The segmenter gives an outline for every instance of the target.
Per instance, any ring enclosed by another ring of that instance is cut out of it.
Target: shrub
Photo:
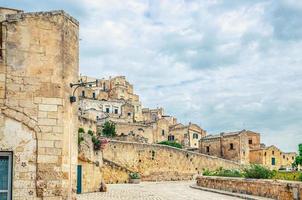
[[[302,173],[301,173],[298,178],[299,181],[302,181]]]
[[[88,130],[88,132],[87,133],[92,136],[94,135],[94,132],[92,130]]]
[[[282,172],[278,171],[280,172],[276,172],[273,178],[274,179],[285,180],[298,181],[302,181],[302,179],[300,179],[300,177],[302,174],[299,172]]]
[[[83,128],[79,128],[78,131],[78,133],[85,133],[84,129]]]
[[[245,178],[249,178],[262,179],[269,179],[273,177],[274,176],[274,172],[265,167],[264,166],[255,164],[256,165],[251,165],[243,170],[244,172],[243,174]]]
[[[84,133],[80,132],[78,134],[78,145],[80,145],[84,140],[83,134]]]
[[[129,175],[131,179],[140,179],[141,178],[139,173],[135,172],[134,173],[130,173]]]
[[[101,143],[99,139],[93,135],[92,138],[92,142],[94,146],[94,150],[100,150],[101,148]]]
[[[214,171],[211,171],[207,169],[205,171],[204,169],[203,175],[206,176],[214,176],[231,177],[242,177],[243,175],[241,171],[236,169],[226,169],[220,168]]]
[[[182,149],[182,145],[174,141],[164,141],[157,143],[159,144],[175,147],[181,149]]]

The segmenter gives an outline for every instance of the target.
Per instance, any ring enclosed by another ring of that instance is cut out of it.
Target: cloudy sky
[[[81,25],[80,34],[80,72],[86,75],[102,77],[107,77],[117,75],[125,75],[134,84],[136,93],[140,95],[144,106],[153,107],[164,107],[168,114],[177,116],[180,121],[186,123],[191,121],[199,124],[210,133],[215,133],[246,129],[262,132],[262,141],[268,145],[275,144],[285,151],[296,151],[298,143],[302,143],[302,0],[264,0],[226,1],[218,0],[201,1],[187,0],[140,0],[135,1],[113,0],[50,0],[46,1],[30,0],[0,0],[0,6],[19,8],[28,11],[63,9],[79,20]]]

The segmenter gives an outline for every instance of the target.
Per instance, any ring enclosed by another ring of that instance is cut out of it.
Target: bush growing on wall
[[[232,170],[220,168],[217,170],[213,171],[207,170],[209,169],[204,170],[203,175],[206,176],[214,176],[231,177],[242,177],[243,175],[240,170],[234,169],[230,169]]]
[[[175,147],[181,149],[182,149],[182,145],[174,141],[164,141],[157,143],[159,144]]]
[[[92,130],[88,130],[87,134],[91,135],[92,137],[94,134],[94,132]]]
[[[80,143],[84,141],[84,139],[83,135],[85,132],[83,128],[79,128],[78,131],[78,145],[82,144]]]
[[[255,165],[251,165],[248,167],[244,168],[243,173],[244,177],[247,178],[264,179],[269,179],[273,177],[274,176],[274,172],[265,167],[261,165],[253,164]]]

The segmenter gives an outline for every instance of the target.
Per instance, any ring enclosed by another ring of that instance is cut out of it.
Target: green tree
[[[297,167],[298,165],[302,165],[302,144],[299,144],[298,148],[299,154],[296,158],[293,164],[294,167]]]
[[[115,137],[116,135],[116,128],[114,123],[112,122],[107,121],[103,124],[102,129],[102,135],[108,137]]]

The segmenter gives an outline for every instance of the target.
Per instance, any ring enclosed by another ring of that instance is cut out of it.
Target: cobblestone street
[[[77,195],[79,200],[140,200],[236,200],[240,198],[238,198],[227,196],[222,195],[190,188],[190,185],[194,184],[194,182],[160,182],[154,183],[150,182],[147,182],[136,185],[134,184],[120,184],[108,185],[109,192],[103,193],[93,193]]]

